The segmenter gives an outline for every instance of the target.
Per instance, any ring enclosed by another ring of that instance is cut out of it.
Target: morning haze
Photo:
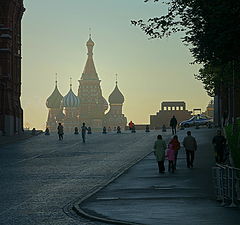
[[[175,35],[168,39],[158,40],[149,40],[138,28],[131,25],[131,20],[151,17],[158,14],[160,9],[154,4],[143,4],[143,1],[135,0],[123,0],[119,1],[105,0],[73,0],[69,1],[65,0],[24,0],[26,10],[23,22],[23,45],[22,106],[24,110],[25,126],[45,129],[48,110],[45,104],[47,99],[53,91],[55,83],[55,73],[58,72],[58,89],[64,97],[69,90],[69,78],[72,77],[73,91],[77,93],[78,81],[81,77],[87,57],[86,43],[89,36],[89,28],[91,28],[92,38],[95,43],[93,55],[96,68],[101,84],[103,95],[106,99],[113,90],[115,85],[115,74],[118,73],[118,84],[125,97],[123,111],[127,118],[137,123],[149,123],[149,114],[155,114],[160,108],[160,102],[166,101],[184,100],[189,110],[200,107],[204,110],[210,99],[203,88],[201,82],[195,80],[194,75],[200,68],[196,65],[189,65],[193,60],[189,51],[181,42],[181,34]]]

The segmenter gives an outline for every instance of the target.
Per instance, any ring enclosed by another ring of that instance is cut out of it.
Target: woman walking
[[[180,143],[178,139],[178,136],[176,135],[175,134],[171,140],[170,139],[169,145],[173,145],[171,146],[174,151],[175,157],[174,164],[174,168],[176,171],[176,165],[178,153],[178,151],[180,148]]]
[[[154,153],[156,157],[156,159],[158,163],[159,173],[164,173],[165,169],[164,165],[165,155],[165,151],[167,146],[166,145],[165,141],[163,140],[161,135],[158,135],[157,137],[157,141],[155,141],[154,148]]]
[[[168,172],[170,172],[174,173],[175,167],[175,150],[173,148],[173,144],[169,144],[166,154],[166,155],[168,159],[169,164],[168,165]]]

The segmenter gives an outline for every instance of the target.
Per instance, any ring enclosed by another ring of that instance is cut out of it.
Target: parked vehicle
[[[208,126],[213,124],[213,119],[204,115],[194,115],[193,117],[187,120],[180,122],[179,125],[180,127],[184,127],[188,128],[186,127],[196,126],[200,126],[204,125]]]

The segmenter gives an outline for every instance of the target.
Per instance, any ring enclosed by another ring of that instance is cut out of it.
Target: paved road
[[[177,170],[174,174],[166,172],[165,174],[158,174],[157,164],[154,156],[152,153],[143,160],[131,168],[119,178],[84,202],[79,207],[91,215],[116,220],[152,225],[240,225],[240,213],[239,209],[221,207],[219,203],[215,200],[211,175],[211,168],[214,164],[214,158],[211,140],[215,133],[214,129],[207,129],[202,128],[198,130],[193,128],[191,133],[196,137],[199,144],[193,169],[187,168],[186,163],[185,151],[180,149],[177,165]],[[185,135],[186,130],[178,132],[181,141]]]
[[[134,161],[151,151],[152,144],[155,139],[157,132],[144,133],[146,132],[138,132],[135,134],[124,133],[119,135],[114,133],[105,135],[101,134],[93,134],[88,136],[86,144],[81,143],[80,135],[64,135],[64,141],[58,141],[55,135],[46,136],[42,135],[28,139],[19,143],[0,147],[0,210],[0,225],[42,225],[93,224],[100,224],[96,222],[93,223],[78,217],[73,213],[69,209],[71,202],[87,194],[91,190],[102,185],[121,169],[126,167]]]

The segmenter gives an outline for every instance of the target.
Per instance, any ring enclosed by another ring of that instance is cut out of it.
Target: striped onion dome
[[[80,105],[80,101],[79,97],[74,94],[71,87],[70,88],[70,89],[66,96],[63,97],[62,102],[62,107],[79,107]]]
[[[47,98],[46,102],[46,106],[49,108],[60,108],[62,99],[63,99],[63,97],[59,91],[57,87],[57,83],[56,81],[56,85],[54,90],[52,94]]]
[[[111,94],[110,93],[109,99],[109,103],[112,104],[123,104],[124,100],[124,96],[123,95],[118,88],[117,83],[116,81],[116,85],[115,88]]]

